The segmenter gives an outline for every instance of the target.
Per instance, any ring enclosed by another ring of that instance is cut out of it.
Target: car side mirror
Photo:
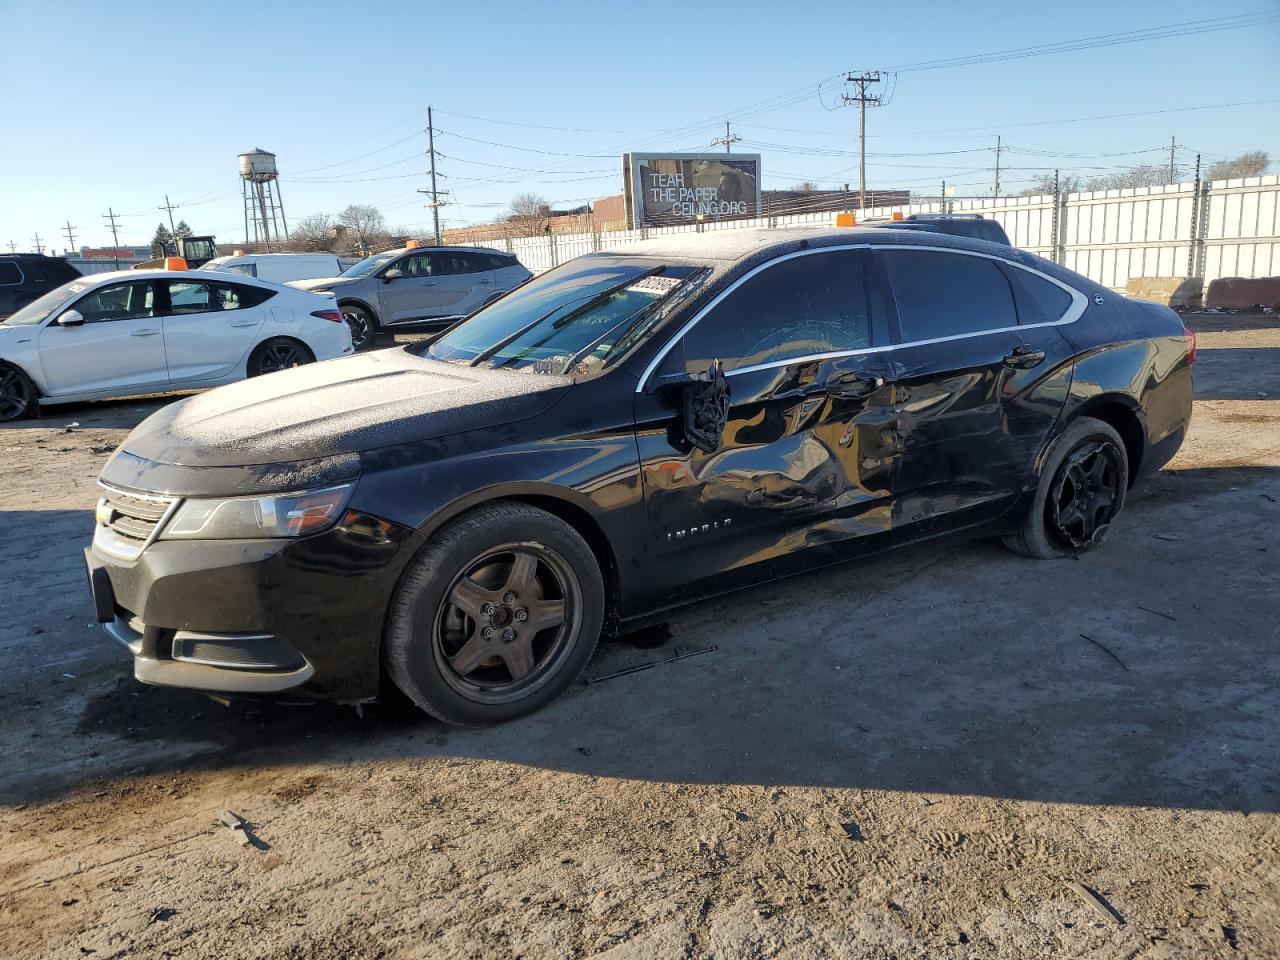
[[[79,326],[85,324],[85,317],[77,310],[71,309],[62,313],[57,319],[58,325],[65,327]]]
[[[393,268],[386,271],[382,276],[382,281],[385,283],[402,278],[404,275],[401,270]]]

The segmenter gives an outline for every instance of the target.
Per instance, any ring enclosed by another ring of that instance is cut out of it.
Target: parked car
[[[219,389],[163,408],[141,424],[104,467],[96,533],[86,553],[98,619],[130,651],[138,680],[207,691],[360,701],[378,696],[384,674],[423,709],[453,724],[506,721],[550,702],[585,668],[601,632],[622,633],[699,597],[944,534],[1002,535],[1013,549],[1036,558],[1072,557],[1096,547],[1113,527],[1131,484],[1165,464],[1181,446],[1191,415],[1193,339],[1169,308],[1131,301],[1034,255],[954,237],[905,230],[749,230],[664,237],[574,260],[539,277],[435,339]]]
[[[235,273],[274,283],[284,284],[294,281],[318,278],[332,278],[342,271],[337,256],[331,253],[282,253],[278,254],[238,254],[215,258],[200,268],[207,271]]]
[[[941,214],[922,213],[909,215],[900,220],[882,220],[868,221],[866,225],[885,228],[909,230],[913,229],[981,240],[1011,246],[1009,239],[1003,228],[997,221],[988,219],[979,214],[958,213],[954,214]]]
[[[52,257],[39,254],[14,254],[0,254],[0,320],[25,306],[42,295],[65,283],[81,276],[80,272],[60,257]]]
[[[245,278],[197,271],[129,270],[77,279],[43,295],[0,323],[0,422],[20,418],[37,408],[62,403],[213,386],[353,352],[349,331],[332,298]]]
[[[358,350],[371,348],[379,331],[410,327],[430,331],[442,329],[527,281],[533,275],[512,255],[484,248],[458,247],[409,247],[370,256],[333,278],[293,282],[294,287],[319,292],[333,292],[352,329],[353,340]]]

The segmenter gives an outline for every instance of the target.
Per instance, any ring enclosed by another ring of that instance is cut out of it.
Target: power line
[[[1280,20],[1280,10],[1268,10],[1222,17],[1209,18],[1140,29],[1015,48],[979,54],[905,64],[888,68],[889,72],[905,73],[973,65],[1034,57],[1185,35],[1259,26]]]

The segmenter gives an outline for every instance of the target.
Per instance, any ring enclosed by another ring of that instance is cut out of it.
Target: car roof
[[[793,227],[732,229],[671,234],[606,249],[601,252],[609,255],[675,259],[684,261],[705,262],[721,261],[720,266],[765,254],[771,251],[786,252],[784,248],[801,249],[807,246],[826,246],[865,243],[942,247],[990,253],[997,247],[1006,256],[1009,248],[986,241],[917,229],[895,229],[877,226],[862,227]]]
[[[178,279],[196,278],[226,283],[245,283],[251,285],[274,287],[279,285],[242,275],[216,271],[188,270],[140,269],[122,270],[88,274],[76,279],[94,284],[104,281],[117,281],[173,278]]]
[[[421,245],[414,248],[405,247],[383,251],[369,256],[377,256],[385,254],[401,254],[413,252],[466,252],[492,254],[496,254],[504,256],[515,256],[505,251],[489,247],[454,245]]]

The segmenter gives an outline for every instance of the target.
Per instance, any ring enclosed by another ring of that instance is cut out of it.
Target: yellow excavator
[[[190,269],[196,269],[220,255],[213,235],[193,236],[176,237],[177,256],[185,261]],[[163,269],[167,258],[162,257],[134,264],[132,269]]]

